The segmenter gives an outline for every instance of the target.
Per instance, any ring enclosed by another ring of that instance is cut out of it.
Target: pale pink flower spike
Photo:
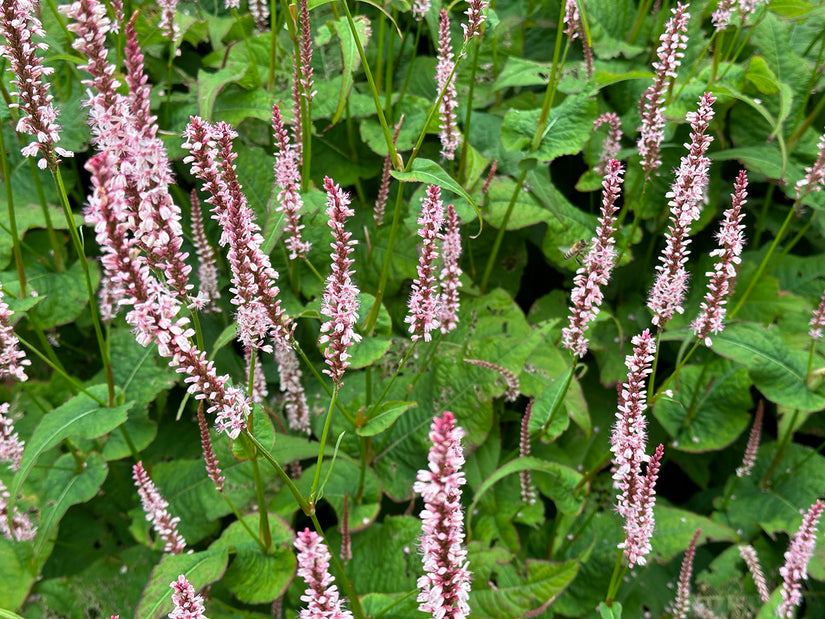
[[[453,160],[455,151],[462,141],[456,122],[457,95],[455,85],[455,77],[454,73],[455,63],[450,38],[449,18],[446,10],[442,9],[440,19],[438,58],[436,68],[436,80],[438,92],[445,91],[439,107],[440,117],[440,138],[442,147],[441,156],[448,160]]]
[[[354,616],[350,611],[344,608],[338,589],[334,582],[334,578],[329,571],[329,567],[331,555],[321,536],[307,528],[297,534],[293,543],[297,551],[298,575],[307,583],[307,589],[301,597],[301,601],[307,604],[307,608],[301,609],[299,619],[350,619]]]
[[[167,510],[169,504],[161,495],[143,467],[142,462],[138,461],[133,468],[133,476],[147,521],[151,522],[157,534],[165,543],[164,552],[171,554],[182,554],[186,548],[186,542],[177,529],[177,525],[180,520],[180,517],[172,517]]]
[[[804,516],[801,526],[793,538],[788,549],[785,554],[785,565],[780,568],[780,574],[784,579],[781,591],[783,602],[777,609],[777,616],[789,619],[793,617],[795,607],[799,606],[802,600],[801,587],[801,581],[808,579],[807,565],[815,550],[816,542],[817,525],[825,505],[821,500],[817,500],[809,509]]]
[[[24,368],[32,363],[26,357],[25,353],[19,348],[19,341],[10,323],[12,312],[4,300],[4,295],[0,286],[0,379],[12,377],[21,382],[28,380]]]
[[[207,619],[202,596],[197,595],[194,588],[185,577],[182,573],[175,582],[170,583],[170,587],[173,589],[174,593],[172,594],[173,610],[168,616],[169,619]]]

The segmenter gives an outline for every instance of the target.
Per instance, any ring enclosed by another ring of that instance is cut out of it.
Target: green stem
[[[385,114],[388,122],[392,123],[394,119],[394,114],[392,100],[393,91],[394,69],[395,60],[394,57],[394,29],[390,27],[387,39],[388,54],[384,78],[385,106]],[[396,11],[394,8],[392,11],[393,19],[396,15]],[[384,22],[382,18],[381,22],[382,26]]]
[[[397,109],[400,109],[405,95],[411,75],[414,62],[417,55],[417,51],[423,23],[423,20],[417,22],[418,23],[414,42],[412,50],[412,57],[407,65],[407,69],[398,100]],[[401,51],[403,52],[403,46]]]
[[[760,481],[760,485],[763,490],[766,490],[770,484],[770,480],[773,473],[783,459],[786,450],[791,441],[795,424],[799,413],[799,409],[794,409],[792,416],[785,435],[780,439],[778,447],[771,463]]]
[[[267,83],[267,90],[271,92],[274,90],[275,69],[277,58],[277,33],[279,32],[278,23],[280,14],[276,10],[276,2],[273,0],[270,7],[270,32],[271,36],[270,47],[270,58]]]
[[[324,379],[311,362],[296,341],[294,344],[294,349],[302,359],[307,367],[308,367],[320,384],[330,397],[333,395],[333,389],[329,387]],[[350,423],[355,424],[355,417],[345,408],[343,404],[336,400],[336,406]]]
[[[365,417],[368,421],[380,405],[386,395],[393,385],[407,361],[416,347],[418,341],[414,341],[400,363],[393,376],[371,408],[369,414]]]
[[[0,162],[2,169],[6,193],[7,205],[12,241],[12,250],[16,267],[20,289],[20,296],[23,297],[27,296],[27,281],[23,262],[19,236],[17,226],[14,204],[10,169],[6,153],[6,149],[2,132],[2,127],[0,127]]]
[[[608,607],[612,606],[616,594],[620,585],[622,576],[624,571],[622,568],[622,559],[624,552],[620,549],[616,560],[607,593],[605,603]]]
[[[475,38],[471,68],[468,94],[466,100],[466,112],[464,126],[464,134],[458,171],[458,178],[462,178],[462,174],[465,174],[465,167],[468,153],[473,101],[478,63],[481,34]],[[466,182],[466,174],[464,177]]]
[[[271,530],[269,524],[268,513],[264,491],[264,483],[260,473],[260,469],[256,457],[253,451],[250,460],[253,469],[256,491],[256,497],[259,513],[259,532],[262,537],[265,550],[270,550],[272,543]]]
[[[527,169],[523,169],[517,181],[512,195],[503,219],[498,228],[497,235],[490,254],[488,258],[482,278],[482,282],[480,288],[481,294],[485,294],[490,279],[493,267],[505,233],[511,215],[527,174]]]
[[[277,462],[266,448],[247,430],[244,431],[245,436],[251,441],[261,455],[267,460],[290,491],[300,507],[305,514],[309,515],[311,511],[309,505],[295,484],[289,476]]]
[[[241,525],[249,534],[252,539],[258,544],[263,552],[266,553],[268,549],[258,534],[257,536],[240,514],[234,504],[225,493],[222,492],[221,495],[235,516],[237,520]]]
[[[19,334],[15,334],[17,338],[26,348],[50,367],[74,387],[76,391],[86,395],[97,403],[102,407],[107,407],[106,403],[98,398],[90,392],[79,382],[68,374],[59,363],[55,363]]]
[[[338,577],[338,581],[347,595],[350,603],[352,612],[356,619],[368,619],[360,604],[360,600],[339,559],[336,553],[330,551],[330,557],[332,566]],[[313,512],[310,517],[317,532],[323,539],[328,548],[330,548],[329,542],[322,527],[315,514]]]
[[[766,226],[767,219],[776,185],[771,183],[768,186],[761,210],[756,221],[756,230],[752,246],[758,248],[761,244],[761,240],[762,234]]]
[[[551,74],[546,88],[540,115],[532,141],[530,150],[535,151],[538,147],[543,136],[550,110],[551,109],[561,71],[559,60],[561,52],[562,35],[563,31],[561,27],[557,27],[553,58],[551,69]],[[559,26],[563,23],[566,3],[560,2]],[[569,46],[569,41],[565,52],[565,56]]]
[[[636,18],[628,38],[628,43],[633,44],[637,38],[646,17],[649,13],[653,0],[644,0],[639,6]]]
[[[667,387],[670,382],[676,378],[681,370],[699,346],[700,346],[701,342],[697,340],[692,347],[687,353],[679,362],[676,368],[660,386],[649,400],[649,405],[653,405]],[[651,380],[649,384],[653,386],[653,375],[651,375]],[[657,348],[657,358],[658,356],[658,346]]]
[[[333,387],[333,393],[331,399],[320,441],[319,451],[318,455],[316,468],[309,496],[309,503],[314,511],[316,499],[316,494],[320,480],[322,466],[325,448],[334,411],[339,388],[337,384]]]

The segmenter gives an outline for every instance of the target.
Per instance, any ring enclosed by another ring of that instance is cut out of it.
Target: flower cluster
[[[588,44],[585,35],[581,15],[576,0],[566,0],[564,18],[564,32],[570,40],[581,39],[588,78],[593,75],[593,57],[592,50]]]
[[[818,155],[814,164],[806,169],[806,175],[796,183],[796,188],[798,198],[810,192],[820,191],[825,183],[825,132],[820,138],[818,144]]]
[[[621,121],[618,115],[613,112],[607,112],[598,117],[594,123],[593,129],[596,130],[604,124],[609,125],[608,134],[602,145],[599,162],[595,168],[596,172],[603,176],[606,172],[608,163],[613,159],[616,159],[621,147],[621,139],[623,134],[621,128]]]
[[[448,15],[446,10],[442,9],[440,17],[438,58],[436,68],[436,80],[438,92],[444,91],[441,100],[439,109],[440,117],[440,138],[442,147],[441,154],[445,159],[453,160],[455,151],[461,143],[461,138],[456,122],[457,95],[455,85],[453,52],[450,40],[450,24]]]
[[[20,109],[20,116],[16,126],[16,132],[30,134],[35,139],[22,149],[22,155],[29,157],[39,156],[38,167],[55,169],[60,161],[57,155],[71,157],[72,153],[56,146],[60,139],[60,126],[57,122],[57,112],[52,103],[53,99],[43,78],[53,73],[54,69],[43,65],[36,52],[48,50],[48,45],[43,42],[33,43],[32,36],[45,37],[45,32],[35,12],[37,4],[31,0],[1,0],[0,5],[0,32],[7,42],[0,47],[0,55],[9,62],[9,70],[14,76],[11,84],[17,90],[10,94],[19,98],[18,102],[9,104],[10,108]]]
[[[18,471],[21,462],[25,444],[14,430],[14,425],[9,415],[10,403],[0,403],[0,462],[10,463],[8,468],[14,471]]]
[[[534,400],[531,399],[522,418],[520,429],[519,452],[519,457],[526,457],[530,455],[530,439],[529,428]],[[531,475],[529,468],[519,472],[521,491],[521,497],[523,502],[529,505],[535,504],[537,500],[536,490],[532,483]]]
[[[468,0],[468,8],[465,13],[468,18],[468,24],[462,24],[462,28],[464,33],[464,40],[467,41],[476,36],[481,35],[481,29],[485,21],[485,12],[488,4],[487,0]]]
[[[814,311],[811,319],[809,323],[810,328],[809,334],[813,339],[818,340],[823,338],[823,328],[825,328],[825,293],[824,291],[819,304]]]
[[[161,9],[161,18],[158,27],[165,36],[171,40],[175,39],[179,33],[179,27],[175,22],[175,16],[177,8],[178,0],[158,0],[158,5]]]
[[[356,241],[351,239],[352,234],[344,229],[346,219],[355,213],[350,207],[350,197],[330,178],[325,176],[324,187],[327,193],[327,214],[333,238],[331,272],[326,281],[321,310],[321,314],[329,319],[322,323],[319,344],[329,343],[324,352],[328,368],[323,371],[330,376],[336,384],[340,384],[350,356],[347,351],[350,346],[360,341],[362,337],[355,332],[354,328],[358,318],[358,300],[359,290],[351,279],[354,272],[351,268],[354,260],[348,256],[353,252]]]
[[[411,12],[415,20],[419,22],[424,18],[429,11],[430,7],[430,0],[413,0]]]
[[[627,356],[625,362],[628,369],[627,379],[621,388],[615,425],[610,439],[614,470],[614,486],[619,490],[617,510],[625,520],[625,541],[618,545],[623,549],[631,567],[636,564],[645,565],[645,557],[650,551],[650,539],[654,528],[653,507],[655,500],[654,488],[664,447],[659,445],[651,458],[646,455],[647,425],[644,413],[647,407],[645,381],[652,370],[651,366],[656,349],[655,342],[647,329],[632,339],[633,355]],[[646,474],[642,474],[642,463],[648,462]]]
[[[653,83],[645,92],[640,102],[641,122],[639,130],[641,134],[637,144],[645,174],[649,176],[661,165],[660,154],[660,146],[664,136],[664,108],[668,89],[675,79],[689,39],[686,34],[689,19],[688,4],[679,3],[671,10],[672,16],[665,25],[665,31],[660,37],[661,44],[657,50],[658,61],[654,62],[653,67],[656,75]]]
[[[756,550],[751,545],[741,545],[738,547],[740,556],[745,562],[757,588],[760,599],[763,603],[768,602],[770,598],[770,594],[764,574],[762,570]]]
[[[301,383],[302,375],[297,357],[292,347],[280,343],[275,345],[275,359],[278,365],[280,377],[280,388],[283,394],[286,415],[289,428],[294,431],[307,434],[310,432],[310,413],[305,393]]]
[[[413,490],[422,496],[425,506],[420,515],[422,522],[421,548],[425,574],[418,579],[419,597],[419,611],[447,619],[463,619],[469,615],[470,573],[468,569],[467,552],[464,547],[463,514],[461,506],[461,488],[466,482],[463,471],[464,459],[461,443],[464,433],[461,428],[455,426],[455,418],[451,412],[445,412],[443,416],[434,418],[429,436],[432,443],[428,458],[430,468],[419,471]]]
[[[382,224],[387,201],[389,196],[390,176],[392,166],[391,155],[389,152],[385,158],[382,170],[381,180],[374,209],[374,220],[377,227]],[[394,129],[393,138],[393,143],[396,143],[404,120],[404,116],[402,113]]]
[[[207,619],[202,596],[196,594],[195,589],[183,575],[179,575],[178,579],[170,584],[174,592],[172,595],[173,611],[168,615],[169,619]]]
[[[218,275],[217,258],[214,250],[206,237],[201,206],[195,188],[190,193],[191,215],[191,228],[193,241],[199,261],[198,276],[199,283],[198,298],[203,311],[219,312],[220,310],[216,302],[220,297],[218,282]]]
[[[710,253],[711,257],[718,257],[712,273],[706,273],[710,279],[705,297],[700,307],[700,314],[691,325],[695,335],[709,347],[712,343],[710,335],[720,333],[724,328],[725,306],[733,291],[744,244],[744,226],[740,223],[744,215],[742,208],[746,202],[747,192],[747,173],[742,169],[735,184],[731,208],[725,211],[717,237],[720,247]]]
[[[670,223],[666,237],[666,245],[660,257],[661,264],[656,266],[657,276],[646,303],[653,313],[652,323],[662,329],[676,312],[683,313],[682,305],[687,291],[689,275],[685,267],[688,258],[689,228],[698,218],[707,187],[710,161],[705,154],[713,138],[705,133],[714,115],[712,105],[716,99],[709,93],[705,93],[700,98],[697,112],[688,113],[686,117],[692,127],[691,140],[687,155],[683,157],[670,190],[666,195],[670,209]]]
[[[701,529],[697,529],[694,534],[689,544],[682,563],[678,581],[676,597],[671,607],[671,611],[673,615],[674,619],[686,619],[690,608],[690,583],[697,542],[701,533]]]
[[[282,190],[277,194],[278,206],[278,211],[283,213],[286,222],[284,233],[287,237],[285,244],[290,252],[289,259],[305,258],[311,246],[309,242],[302,240],[301,230],[305,227],[300,222],[300,211],[303,205],[303,201],[300,194],[300,173],[298,169],[298,159],[295,147],[290,144],[288,135],[283,123],[280,109],[276,103],[272,111],[272,123],[274,136],[278,151],[274,165],[275,183]]]
[[[264,32],[270,24],[270,17],[269,2],[265,0],[252,0],[248,3],[249,11],[252,16],[256,26],[259,31]]]
[[[165,543],[164,552],[172,554],[182,554],[186,548],[186,542],[177,530],[177,525],[181,518],[171,516],[167,510],[169,504],[160,494],[140,461],[133,466],[133,476],[147,521],[152,522],[153,527],[158,535]]]
[[[197,415],[201,439],[201,444],[208,476],[213,483],[217,491],[222,492],[224,487],[225,480],[219,467],[218,461],[214,451],[208,427],[203,410],[203,403],[201,402],[198,407]]]
[[[37,529],[26,514],[22,512],[21,513],[15,505],[11,519],[11,526],[9,526],[9,514],[8,507],[10,495],[6,487],[0,479],[0,535],[11,541],[25,541],[33,539],[36,535]]]
[[[441,290],[438,303],[439,320],[441,332],[447,334],[456,328],[458,319],[458,311],[460,306],[458,290],[460,277],[462,272],[459,266],[459,261],[462,251],[460,230],[456,212],[451,203],[447,208],[446,220],[442,246],[442,269],[439,277]]]
[[[712,14],[712,22],[717,31],[724,31],[730,24],[733,10],[737,0],[720,0],[717,5],[717,7]]]
[[[0,378],[13,377],[22,382],[27,380],[24,368],[32,363],[26,357],[24,352],[19,349],[19,341],[10,323],[12,313],[8,305],[4,300],[2,289],[0,287]]]
[[[791,619],[794,614],[794,608],[800,604],[802,599],[801,588],[801,581],[807,580],[807,565],[815,550],[817,526],[825,505],[821,500],[817,500],[809,509],[805,515],[798,531],[794,536],[788,549],[785,554],[785,564],[780,569],[780,574],[783,578],[783,583],[781,591],[783,602],[777,609],[777,616]]]
[[[308,529],[304,529],[295,536],[294,544],[297,551],[298,574],[307,583],[307,589],[300,599],[307,604],[307,608],[301,610],[299,615],[300,619],[352,619],[352,613],[343,607],[337,587],[334,583],[334,577],[329,573],[330,552],[320,535]]]
[[[756,413],[744,454],[741,466],[736,469],[736,473],[737,477],[744,477],[749,476],[756,461],[757,454],[761,436],[764,404],[760,400]]]
[[[435,261],[438,256],[437,242],[441,237],[440,231],[443,224],[444,214],[443,203],[440,198],[440,188],[435,185],[429,185],[421,202],[421,212],[417,222],[419,226],[418,234],[422,240],[418,270],[418,278],[413,281],[412,290],[408,304],[409,313],[404,321],[410,325],[411,340],[416,341],[423,338],[426,343],[431,340],[431,332],[439,327],[439,300],[436,288]]]
[[[301,29],[299,47],[300,45],[301,75],[300,83],[303,95],[308,102],[313,99],[315,92],[313,89],[313,70],[311,65],[312,59],[312,47],[311,30],[307,0],[299,0],[300,25]]]

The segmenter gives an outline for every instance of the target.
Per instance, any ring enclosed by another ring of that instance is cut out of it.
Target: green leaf
[[[580,152],[592,133],[593,122],[597,115],[596,100],[585,95],[574,95],[567,98],[559,105],[551,109],[547,120],[546,131],[536,151],[529,154],[542,161],[551,161],[563,155],[572,155]],[[507,151],[520,150],[530,146],[541,112],[537,109],[524,111],[511,108],[506,114],[502,128],[501,142]]]
[[[415,589],[417,576],[421,570],[421,560],[416,550],[421,532],[421,521],[417,517],[407,516],[388,516],[379,523],[375,523],[352,538],[353,559],[348,563],[347,570],[357,591],[370,591],[384,593],[400,593]],[[391,613],[387,618],[399,616]],[[332,553],[337,550],[333,544]]]
[[[418,158],[413,161],[411,170],[408,172],[400,172],[396,170],[391,170],[391,175],[400,181],[411,182],[418,182],[436,185],[464,198],[474,209],[481,221],[481,214],[477,204],[475,202],[459,183],[454,180],[449,174],[434,161],[428,159]]]
[[[22,240],[28,230],[46,228],[45,216],[41,206],[32,201],[36,199],[36,193],[32,192],[26,195],[26,200],[22,201],[15,195],[14,209],[18,234]],[[7,206],[5,190],[0,194],[0,206],[4,215],[0,228],[0,268],[4,267],[11,261],[13,244],[8,224]],[[48,213],[54,229],[67,229],[66,219],[61,209],[54,207],[48,207]],[[76,213],[72,218],[78,227],[83,225],[84,217]]]
[[[654,509],[655,517],[655,527],[653,536],[651,540],[652,553],[663,561],[669,561],[679,554],[684,552],[697,528],[702,528],[701,540],[718,542],[723,541],[732,542],[740,540],[740,536],[734,529],[723,524],[702,516],[690,511],[657,504]]]
[[[622,613],[622,605],[618,602],[614,602],[612,606],[607,606],[606,602],[601,602],[598,609],[600,614],[601,619],[621,619]]]
[[[563,402],[571,381],[575,367],[571,366],[564,375],[560,376],[543,391],[539,397],[535,399],[532,408],[532,413],[529,425],[531,437],[541,432],[544,440],[550,441],[561,433],[555,426],[560,419],[567,419],[563,406]],[[568,424],[564,424],[563,432]]]
[[[235,554],[233,560],[221,581],[240,601],[250,604],[259,604],[273,601],[283,595],[293,578],[296,566],[296,559],[291,549],[294,533],[287,523],[277,515],[270,513],[268,519],[274,550],[264,554],[260,546],[249,534],[240,522],[235,522],[225,529],[219,539],[210,546],[210,550],[233,549]],[[257,533],[260,525],[258,514],[251,514],[244,517],[244,521],[251,530]]]
[[[211,123],[216,99],[220,92],[229,84],[236,82],[244,76],[249,69],[249,65],[241,62],[229,62],[227,66],[215,72],[210,72],[202,70],[198,71],[197,88],[198,111],[200,117]]]
[[[551,70],[551,64],[537,62],[513,55],[509,56],[504,66],[493,85],[493,90],[498,91],[509,87],[542,86],[546,85],[549,79]]]
[[[66,438],[74,437],[92,439],[102,436],[126,422],[129,403],[109,408],[101,406],[86,394],[81,393],[44,416],[27,442],[19,468],[9,487],[10,498],[8,510],[11,514],[18,493],[34,467],[40,455],[57,445]],[[97,385],[87,390],[104,402],[108,396],[107,385]]]
[[[360,59],[353,34],[346,17],[342,17],[332,24],[339,37],[343,62],[343,68],[341,72],[342,78],[337,107],[330,124],[335,124],[340,118],[345,108],[348,97],[352,89],[353,81],[353,74],[358,68],[360,64]],[[369,20],[363,15],[356,15],[353,19],[358,37],[362,48],[366,48],[371,32]]]
[[[384,402],[378,407],[372,411],[372,416],[364,426],[356,429],[356,433],[360,436],[373,436],[383,431],[393,423],[407,410],[417,406],[416,402],[393,401]]]
[[[137,617],[149,619],[164,617],[173,610],[170,583],[176,581],[179,575],[183,575],[197,591],[220,579],[225,571],[228,558],[228,549],[212,549],[196,553],[177,555],[164,555],[157,567],[152,571],[150,579],[142,596],[136,612]]]
[[[713,350],[720,355],[742,364],[747,368],[755,385],[767,399],[778,404],[808,412],[818,411],[825,408],[825,398],[809,390],[806,384],[808,356],[807,352],[790,350],[786,346],[778,329],[768,329],[753,323],[739,323],[728,326],[724,332],[713,337]]]
[[[779,90],[779,84],[776,76],[767,64],[764,58],[760,56],[752,56],[747,70],[745,73],[745,77],[754,84],[761,94],[776,94]]]
[[[31,587],[38,578],[38,574],[31,571],[28,564],[32,553],[30,544],[26,544],[12,541],[0,535],[0,608],[18,608],[24,603]]]
[[[683,368],[679,375],[679,387],[672,399],[662,395],[653,410],[655,416],[674,440],[672,446],[682,451],[694,453],[721,449],[732,443],[747,427],[751,418],[748,412],[752,406],[749,389],[751,384],[746,369],[741,366],[722,359],[716,359],[704,366],[689,365]],[[685,421],[689,414],[691,421],[685,426]]]

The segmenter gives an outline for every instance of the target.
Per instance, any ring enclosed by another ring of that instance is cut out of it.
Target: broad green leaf
[[[126,421],[129,404],[124,404],[110,408],[102,406],[85,394],[81,393],[64,404],[45,415],[26,444],[20,467],[9,487],[10,498],[9,505],[10,513],[21,487],[30,474],[40,455],[59,444],[64,439],[72,437],[91,439],[99,437],[115,429]],[[87,390],[104,402],[108,396],[108,390],[106,385],[96,385]]]
[[[416,402],[393,401],[384,402],[378,407],[372,411],[372,417],[368,420],[364,426],[356,429],[356,433],[360,436],[373,436],[383,431],[387,428],[394,422],[407,410],[417,406]]]
[[[532,413],[529,425],[531,437],[541,433],[543,440],[550,441],[560,434],[567,427],[567,423],[558,423],[569,419],[564,408],[563,402],[571,382],[575,367],[571,366],[568,371],[553,382],[534,400],[532,407]]]
[[[28,563],[31,559],[32,553],[31,545],[12,541],[0,535],[0,609],[5,608],[13,609],[21,606],[29,593],[30,589],[39,576],[31,572]]]
[[[702,529],[699,545],[711,541],[718,542],[722,541],[733,542],[737,541],[741,538],[736,531],[725,525],[687,510],[680,509],[670,506],[657,504],[654,509],[655,519],[655,527],[653,536],[651,540],[652,554],[664,561],[669,561],[686,549],[697,528]]]
[[[682,451],[695,453],[722,449],[730,444],[748,427],[751,417],[748,412],[752,406],[749,390],[751,383],[746,368],[723,359],[716,359],[704,366],[690,365],[683,368],[679,375],[679,386],[672,398],[662,395],[653,410],[655,416],[673,439],[671,446]]]
[[[28,230],[46,227],[45,216],[41,206],[35,203],[36,193],[30,193],[25,201],[15,200],[14,209],[18,234],[23,239]],[[12,238],[8,228],[6,198],[5,190],[0,195],[0,206],[4,215],[0,228],[0,268],[4,268],[12,258]],[[48,206],[47,211],[53,228],[60,230],[67,228],[67,222],[62,210]],[[84,219],[82,215],[74,214],[73,219],[77,226],[81,226]]]
[[[152,573],[136,611],[136,617],[143,619],[158,619],[165,616],[173,610],[170,583],[176,581],[179,575],[183,575],[198,592],[207,585],[217,581],[223,576],[228,559],[228,549],[223,549],[213,549],[189,554],[175,555],[165,555]]]
[[[239,80],[249,69],[249,65],[238,62],[231,62],[225,67],[215,72],[210,72],[202,70],[198,71],[197,88],[198,111],[200,117],[207,121],[212,122],[213,118],[213,110],[217,96],[226,86]]]
[[[335,124],[342,115],[353,84],[353,73],[359,68],[360,60],[353,33],[345,17],[341,17],[331,25],[337,33],[340,41],[342,58],[343,58],[342,79],[336,111],[329,124]],[[369,20],[363,15],[356,15],[353,19],[358,38],[361,44],[362,48],[366,48],[371,32]]]
[[[579,153],[592,133],[593,122],[597,115],[596,100],[582,94],[567,97],[560,105],[553,107],[549,114],[545,131],[537,150],[529,154],[541,161],[551,161],[562,155],[570,155]],[[523,111],[511,108],[507,113],[502,128],[502,143],[507,150],[520,150],[530,145],[539,120],[540,109]]]
[[[220,538],[210,546],[210,550],[229,549],[234,551],[234,557],[221,581],[240,601],[250,604],[258,604],[273,601],[284,594],[292,579],[296,568],[296,559],[291,549],[294,533],[287,523],[277,515],[270,513],[268,518],[273,550],[265,554],[258,543],[254,540],[240,522],[234,522],[224,530]],[[249,528],[257,534],[260,527],[258,514],[250,514],[243,518]]]
[[[713,337],[713,349],[716,353],[742,364],[747,368],[754,384],[766,398],[778,404],[808,412],[818,411],[825,408],[825,397],[810,391],[806,385],[808,352],[789,350],[777,329],[768,329],[753,323],[739,323],[728,326],[725,331]]]
[[[779,85],[776,76],[767,64],[764,58],[760,56],[752,56],[747,70],[745,73],[745,77],[754,84],[761,94],[776,94],[779,90]]]
[[[473,589],[470,594],[470,606],[483,616],[501,619],[520,619],[526,616],[528,612],[539,608],[559,595],[578,574],[579,562],[575,560],[559,563],[530,559],[526,560],[527,577],[520,582],[515,582],[510,586],[500,586],[496,589]]]
[[[420,536],[422,532],[420,519],[415,516],[386,516],[381,522],[372,525],[352,538],[353,559],[348,563],[347,570],[357,591],[369,591],[383,593],[400,593],[415,589],[417,577],[421,571],[421,559],[417,551]],[[330,552],[337,552],[335,544]]]
[[[501,90],[510,87],[537,86],[542,86],[546,85],[549,79],[551,68],[551,63],[540,63],[513,55],[508,57],[504,67],[501,70],[493,86],[495,90]]]
[[[532,195],[524,191],[519,191],[518,195],[511,211],[510,217],[507,223],[507,230],[516,230],[547,221],[552,217],[551,213]],[[500,228],[513,196],[515,188],[515,181],[508,178],[500,178],[491,183],[486,198],[486,217],[488,222],[496,228]],[[469,213],[459,213],[465,221],[469,219]]]
[[[248,118],[253,118],[270,123],[272,118],[273,96],[262,89],[247,90],[235,85],[230,84],[217,95],[213,103],[212,113],[215,118],[237,127],[242,121]]]
[[[360,602],[363,609],[367,616],[380,618],[387,617],[411,617],[416,615],[418,606],[417,598],[418,588],[413,588],[405,593],[390,594],[382,593],[369,593],[360,598]]]
[[[391,175],[399,180],[407,182],[418,182],[436,185],[464,198],[474,209],[479,219],[481,216],[478,206],[475,202],[459,183],[454,180],[445,170],[434,161],[428,159],[418,158],[413,161],[411,170],[407,172],[399,172],[395,170],[391,170]]]
[[[73,505],[90,501],[98,492],[108,474],[108,467],[106,462],[99,454],[92,452],[78,470],[78,464],[71,454],[64,454],[54,464],[46,483],[46,490],[43,500],[44,509],[42,511],[34,551],[35,556],[39,558],[47,543],[52,542],[52,533],[68,509]]]

